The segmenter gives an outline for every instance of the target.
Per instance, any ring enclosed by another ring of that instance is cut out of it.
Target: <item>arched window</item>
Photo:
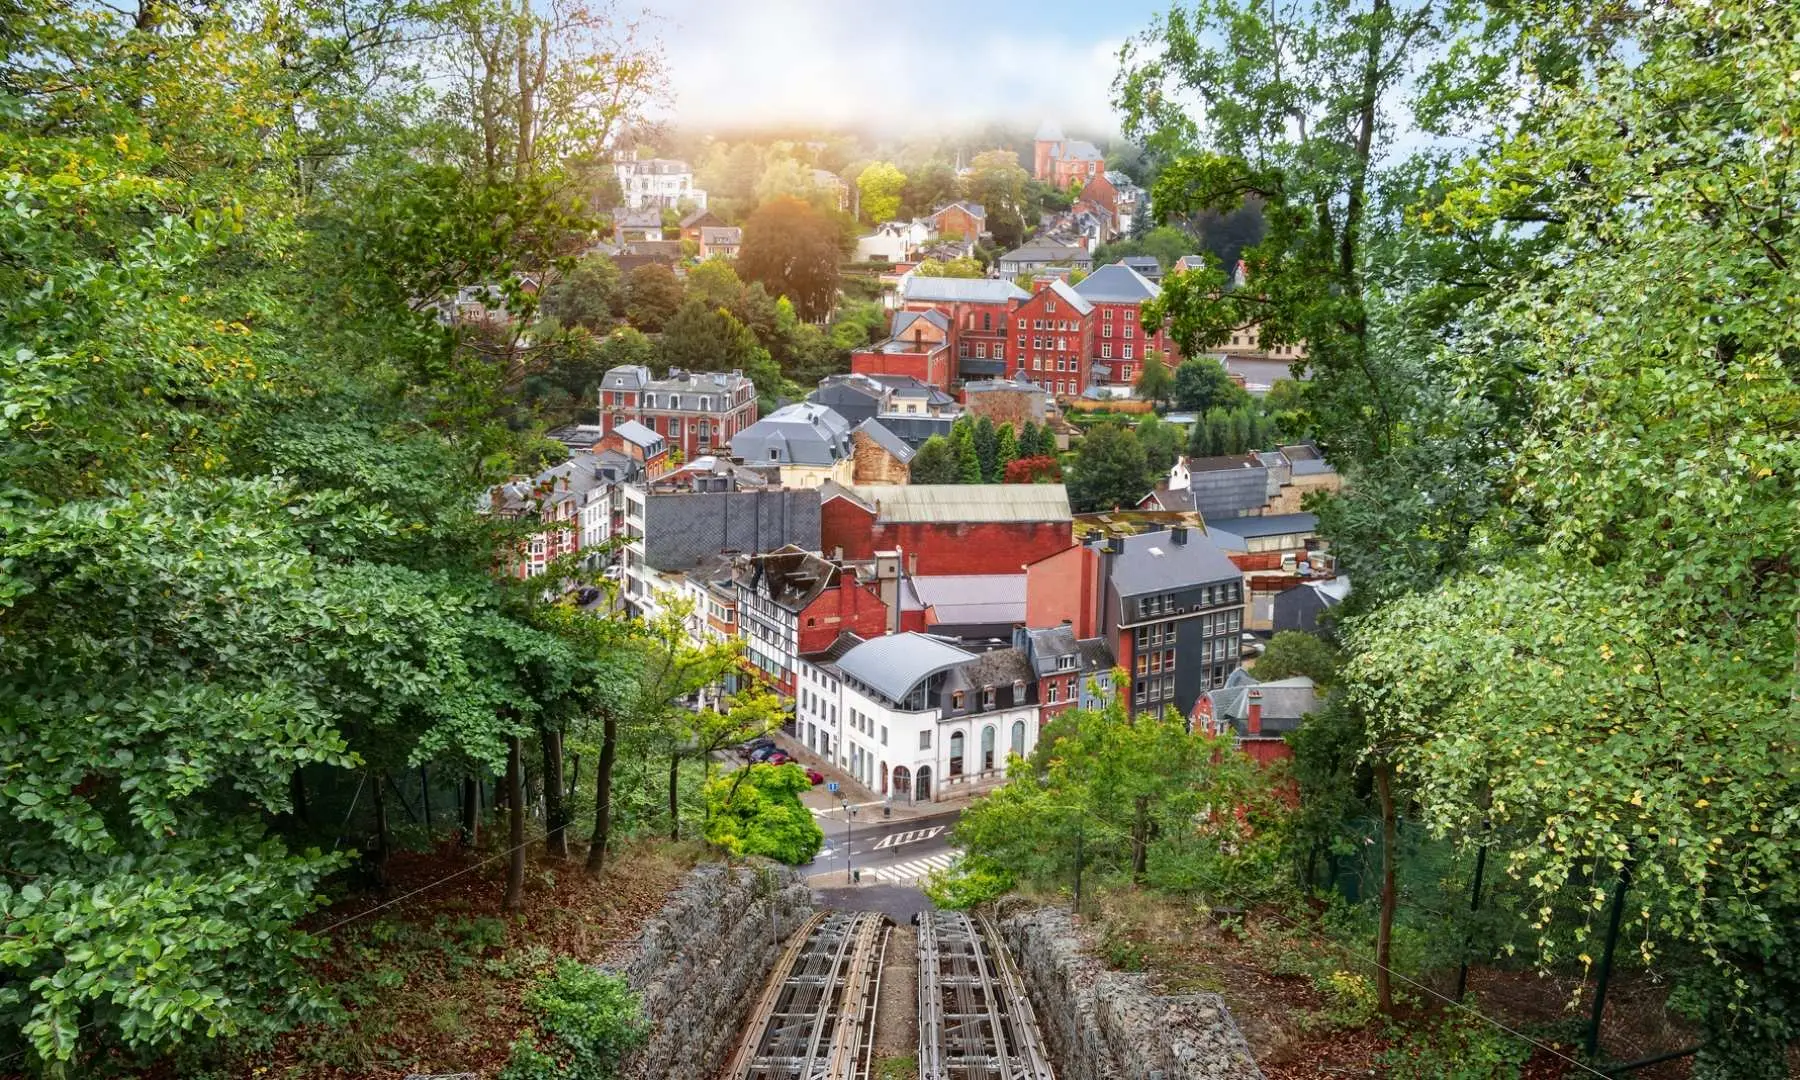
[[[959,731],[953,733],[950,740],[949,774],[953,777],[962,775],[964,758],[965,742],[964,734]]]
[[[1010,745],[1012,754],[1021,756],[1025,755],[1025,746],[1026,728],[1024,720],[1017,720],[1012,724]]]
[[[994,766],[996,735],[994,725],[985,725],[982,730],[981,742],[982,760],[982,768],[984,772],[993,770]]]

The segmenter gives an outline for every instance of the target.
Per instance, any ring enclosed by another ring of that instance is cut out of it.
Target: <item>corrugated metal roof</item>
[[[912,576],[908,578],[922,602],[935,608],[940,623],[955,625],[986,624],[1010,624],[1023,621],[1026,607],[1026,576],[1021,573],[1006,575],[946,575]]]
[[[849,489],[858,499],[878,507],[877,520],[889,523],[969,523],[1071,521],[1072,516],[1065,486],[1058,484],[994,484],[972,485],[947,484],[943,485],[856,485]]]
[[[1004,303],[1012,299],[1029,300],[1029,294],[1007,279],[924,277],[909,273],[901,289],[902,301],[919,302],[959,302]]]

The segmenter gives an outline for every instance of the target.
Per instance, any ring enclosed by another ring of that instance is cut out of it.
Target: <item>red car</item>
[[[816,786],[824,782],[824,777],[821,773],[814,769],[808,768],[806,774],[811,784]]]
[[[791,759],[786,753],[780,750],[776,750],[760,760],[760,763],[771,765],[780,765],[788,763]]]

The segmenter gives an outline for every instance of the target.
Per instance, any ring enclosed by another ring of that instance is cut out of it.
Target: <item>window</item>
[[[672,417],[668,421],[668,435],[672,438],[679,438],[681,435],[681,419]]]
[[[963,732],[957,731],[952,734],[950,740],[949,774],[954,777],[963,774],[965,739]]]
[[[1135,320],[1136,313],[1136,309],[1128,309],[1125,314],[1125,321],[1131,321]]]
[[[1101,355],[1103,359],[1110,359],[1112,355],[1112,348],[1110,342],[1103,342],[1101,348]]]
[[[644,408],[656,408],[656,395],[653,393],[647,393],[644,397]]]
[[[1032,366],[1034,370],[1042,370],[1043,366],[1043,356],[1034,356],[1032,360]]]
[[[1004,345],[997,343],[993,347],[993,358],[998,359],[1004,359]]]
[[[882,725],[880,728],[880,743],[884,746],[888,744],[888,729],[886,725]]]
[[[1103,317],[1105,322],[1111,322],[1113,318],[1114,310],[1110,307],[1103,308]]]
[[[769,448],[769,459],[773,461],[778,461],[780,456],[779,448]]]
[[[1055,301],[1051,300],[1046,302],[1046,312],[1053,313],[1057,310]]]
[[[981,699],[983,709],[988,710],[995,708],[996,698],[996,690],[992,687],[984,687],[982,693]]]
[[[1122,359],[1127,360],[1133,359],[1133,347],[1130,343],[1123,346]]]
[[[1012,724],[1010,744],[1012,753],[1021,756],[1025,754],[1025,745],[1026,729],[1024,720],[1017,720]]]
[[[958,690],[951,693],[951,709],[960,710],[964,708],[965,698],[965,692]]]
[[[982,771],[992,771],[994,767],[996,735],[994,726],[988,725],[983,728],[981,737]]]
[[[979,358],[986,358],[986,343],[977,343],[975,347],[976,356]]]
[[[985,331],[992,331],[992,317],[990,313],[983,313],[982,318],[982,329]]]
[[[1058,683],[1051,681],[1046,688],[1046,704],[1054,705],[1059,703],[1059,695],[1060,687]]]
[[[1025,700],[1025,684],[1023,680],[1015,680],[1013,684],[1013,694],[1012,703],[1015,705],[1023,704]]]
[[[1133,369],[1129,366],[1127,366],[1122,369],[1122,380],[1128,383],[1132,381],[1133,375]]]

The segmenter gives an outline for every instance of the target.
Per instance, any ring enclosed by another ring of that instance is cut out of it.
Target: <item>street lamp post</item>
[[[851,865],[852,859],[851,845],[852,831],[852,826],[854,810],[846,798],[841,800],[846,816],[846,832],[845,849],[847,884],[854,884],[854,877]]]

